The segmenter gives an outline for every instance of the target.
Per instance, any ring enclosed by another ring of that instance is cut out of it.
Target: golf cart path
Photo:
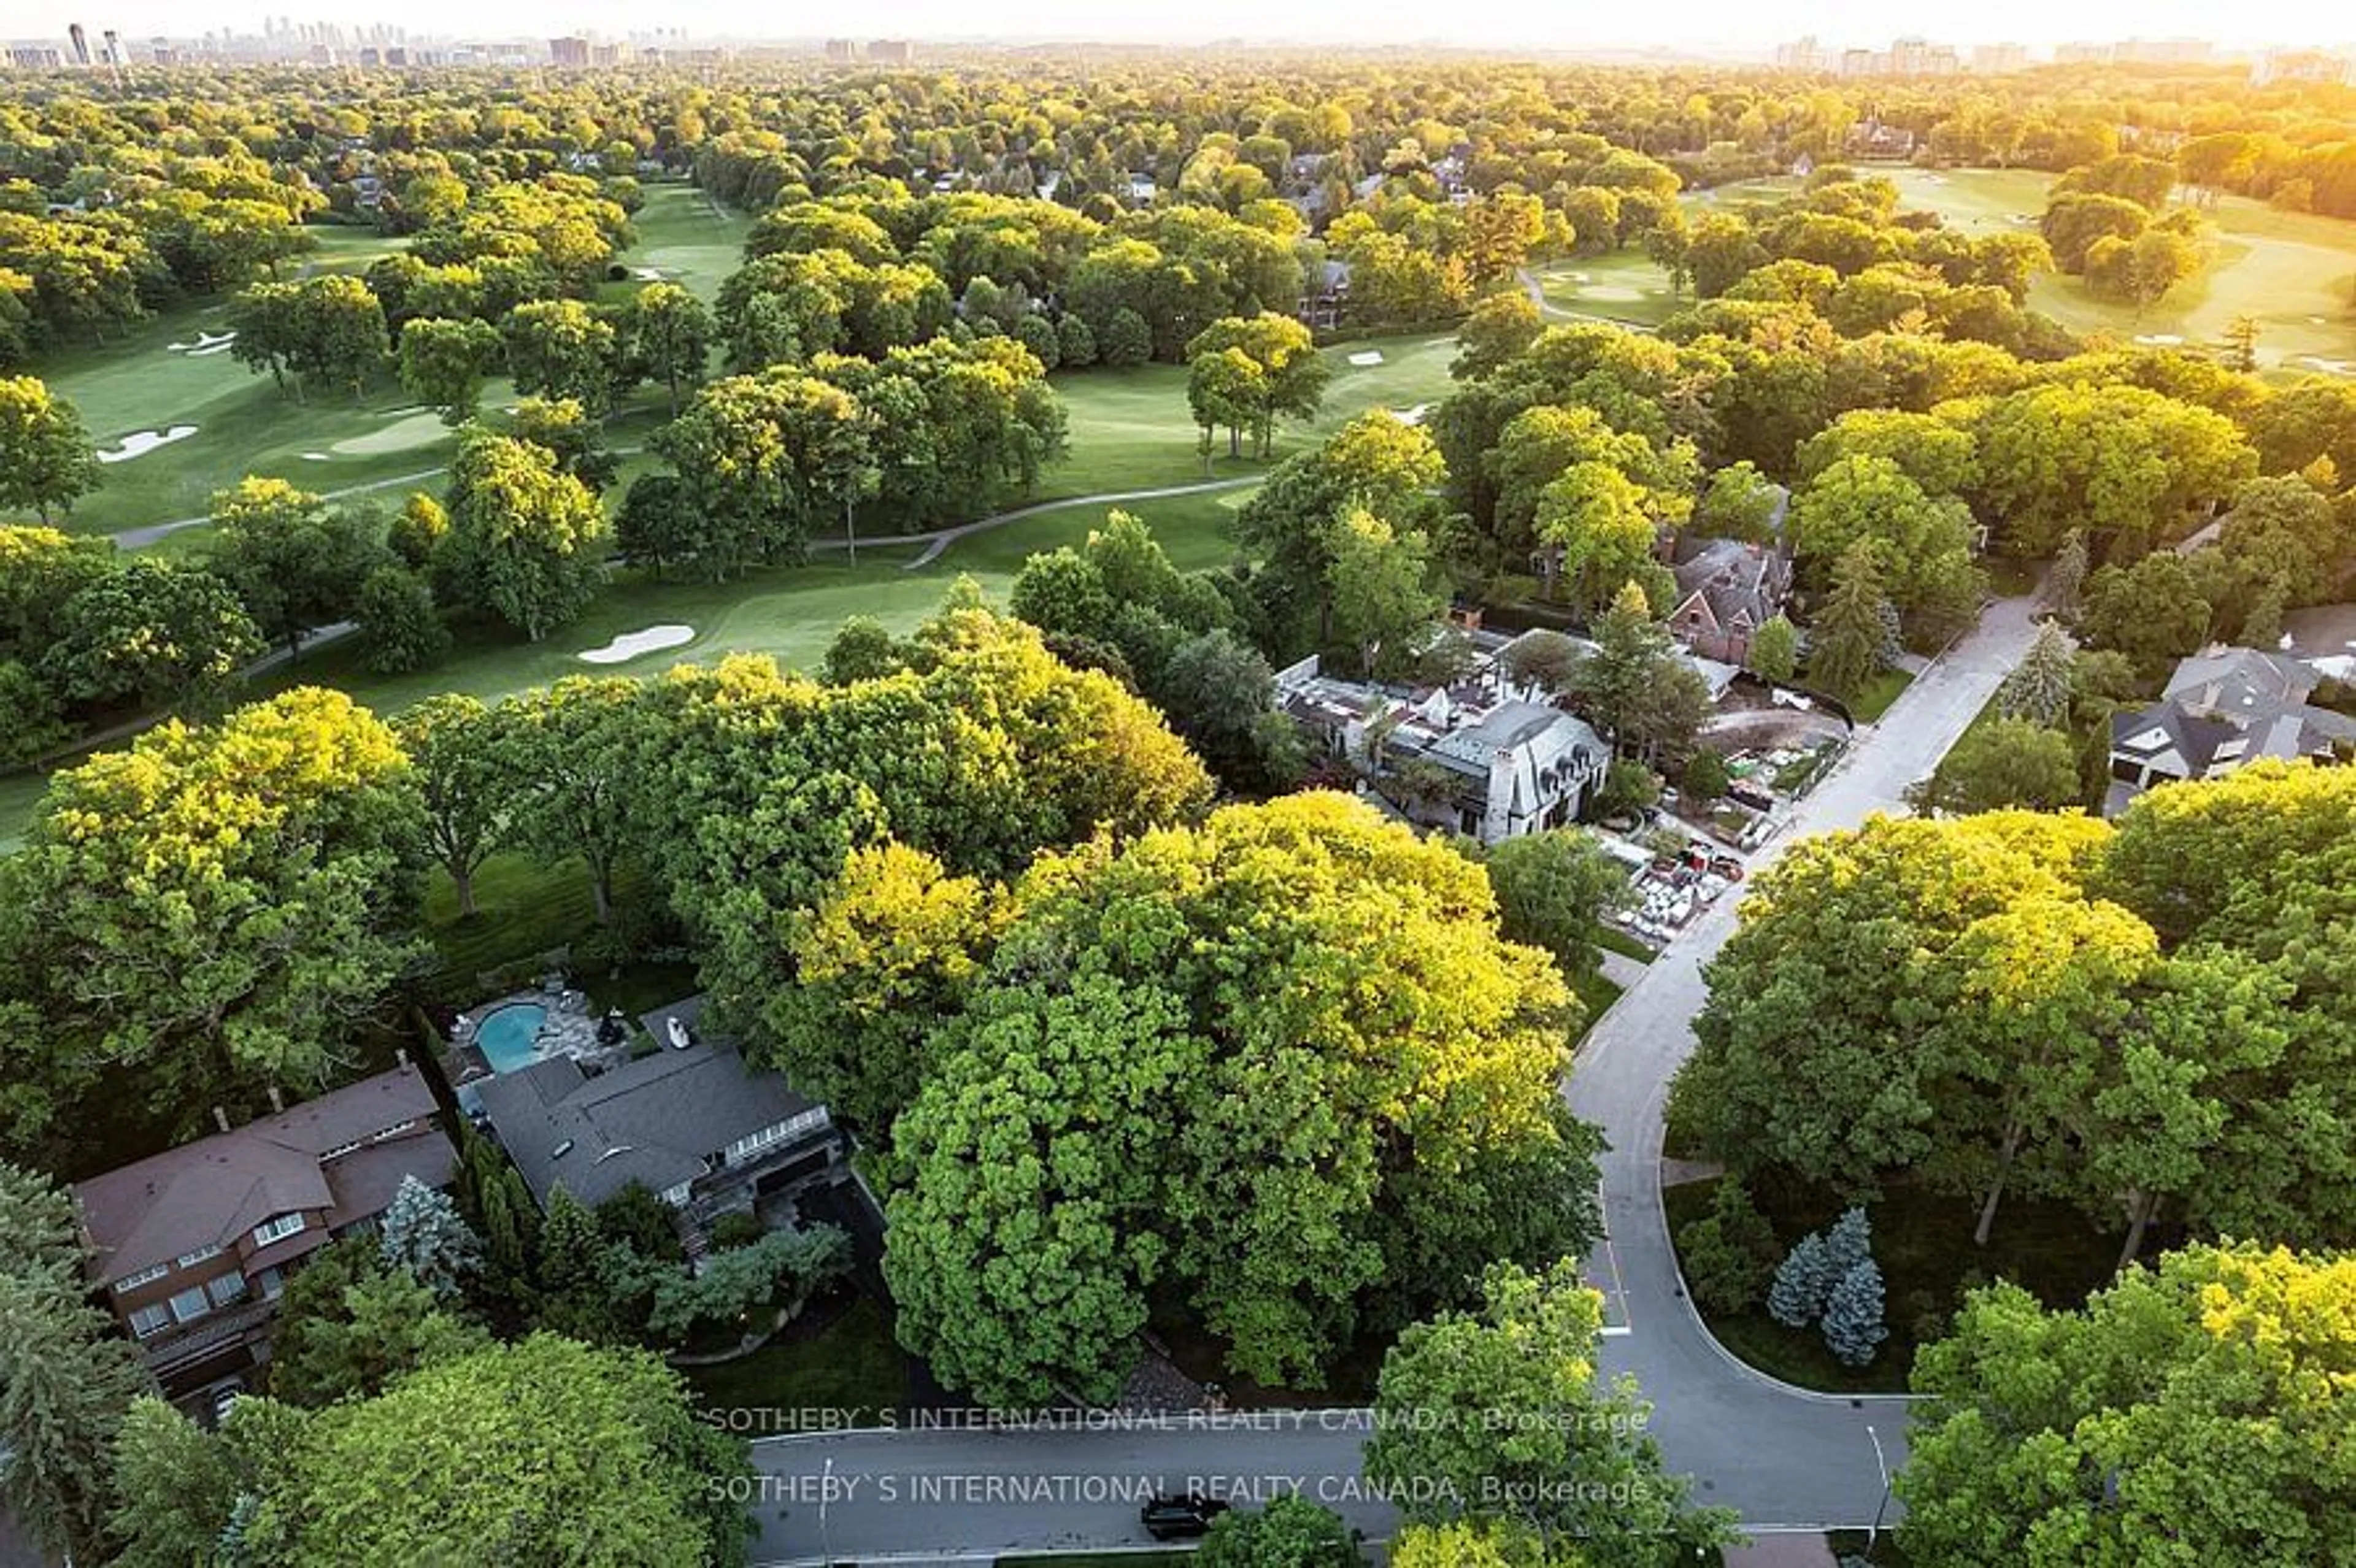
[[[887,536],[858,541],[873,548],[890,548],[920,543],[926,548],[903,569],[916,571],[934,562],[952,544],[961,539],[1043,514],[1084,506],[1108,505],[1219,492],[1264,483],[1266,475],[1252,475],[1119,492],[1110,492],[1041,501],[971,521],[926,532]],[[855,549],[853,542],[839,539],[820,539],[809,541],[812,551],[848,551]]]

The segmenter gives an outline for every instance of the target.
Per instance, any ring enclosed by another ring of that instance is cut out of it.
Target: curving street
[[[1692,1047],[1691,1021],[1707,997],[1701,971],[1734,928],[1736,898],[1722,899],[1641,974],[1590,1034],[1566,1093],[1574,1110],[1602,1127],[1612,1145],[1601,1168],[1608,1242],[1590,1273],[1612,1299],[1604,1370],[1634,1374],[1655,1408],[1652,1427],[1672,1468],[1694,1475],[1697,1500],[1736,1507],[1749,1529],[1864,1527],[1883,1505],[1885,1472],[1902,1462],[1906,1400],[1820,1395],[1779,1383],[1736,1361],[1706,1333],[1682,1294],[1659,1200],[1661,1111],[1669,1081]],[[1357,1488],[1363,1413],[1337,1411],[1163,1420],[1097,1429],[869,1431],[764,1441],[754,1451],[764,1478],[753,1561],[772,1568],[829,1561],[985,1562],[1000,1552],[1143,1546],[1133,1494],[1139,1486],[1197,1487],[1258,1502],[1291,1488],[1334,1505],[1372,1540],[1387,1536],[1396,1514]],[[1872,813],[1892,809],[1969,724],[2034,637],[2033,601],[2020,597],[1991,604],[1979,625],[1914,682],[1806,799],[1751,865],[1762,869],[1798,837],[1858,826]]]

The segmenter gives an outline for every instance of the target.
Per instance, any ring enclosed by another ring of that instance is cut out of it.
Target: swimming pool
[[[533,1003],[515,1003],[497,1008],[481,1019],[476,1030],[475,1042],[494,1072],[503,1072],[527,1066],[539,1058],[533,1042],[545,1019],[545,1007]]]

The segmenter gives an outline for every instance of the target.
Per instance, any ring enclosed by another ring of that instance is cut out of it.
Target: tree
[[[395,728],[419,791],[427,851],[451,880],[462,917],[477,914],[473,875],[502,841],[510,812],[500,753],[501,730],[483,703],[468,695],[451,693],[429,698],[403,712]]]
[[[1596,645],[1573,677],[1572,694],[1580,708],[1616,746],[1676,767],[1689,754],[1710,702],[1705,682],[1677,650],[1665,627],[1655,619],[1640,586],[1626,582],[1595,626]]]
[[[1979,500],[2011,551],[2026,556],[2048,555],[2073,528],[2107,541],[2113,558],[2131,559],[2175,527],[2220,503],[2256,472],[2256,456],[2238,428],[2222,414],[2132,384],[2095,386],[2078,381],[2035,387],[1997,399],[1977,417]]]
[[[381,520],[372,513],[332,508],[323,498],[280,480],[250,476],[211,497],[209,514],[216,531],[211,549],[213,569],[232,587],[256,624],[287,649],[290,661],[298,657],[303,635],[353,614],[369,574],[389,562]]]
[[[603,927],[614,921],[613,889],[617,868],[637,837],[626,811],[641,744],[648,739],[651,720],[636,682],[621,677],[576,677],[504,700],[491,715],[498,794],[506,801],[509,838],[554,860],[580,856],[590,879],[596,921]]]
[[[1143,364],[1151,357],[1152,348],[1151,330],[1145,319],[1134,310],[1123,307],[1113,311],[1098,337],[1099,361],[1108,368],[1119,368]]]
[[[2081,795],[2077,746],[2069,733],[2029,719],[2003,717],[1978,723],[1958,740],[1928,778],[1907,793],[1908,803],[1925,815],[1960,816],[2005,809],[2062,810],[2075,806]]]
[[[1258,428],[1261,409],[1269,402],[1266,373],[1241,347],[1226,347],[1196,354],[1190,358],[1187,394],[1189,408],[1202,433],[1199,448],[1208,475],[1214,431],[1224,424],[1229,432],[1228,456],[1240,458],[1244,432]]]
[[[508,437],[478,432],[463,440],[453,474],[449,510],[452,527],[442,550],[449,571],[471,599],[536,641],[582,614],[602,588],[605,519],[594,495],[541,446]]]
[[[1719,1178],[1713,1191],[1711,1211],[1682,1227],[1676,1235],[1679,1268],[1696,1301],[1710,1312],[1736,1315],[1760,1306],[1762,1294],[1778,1273],[1776,1240],[1771,1226],[1755,1206],[1744,1183],[1731,1176]]]
[[[427,583],[415,572],[387,563],[369,572],[360,582],[352,613],[359,628],[361,656],[368,668],[378,674],[408,674],[436,664],[451,647],[451,638]]]
[[[1621,866],[1583,829],[1558,829],[1508,839],[1491,849],[1483,860],[1498,905],[1501,932],[1509,939],[1541,948],[1550,954],[1567,977],[1593,974],[1599,964],[1603,912],[1626,902],[1629,880]]]
[[[2066,721],[2073,693],[2076,648],[2056,621],[2041,622],[2038,633],[2020,661],[1999,686],[1997,695],[1997,711],[2005,717],[2055,728]]]
[[[1530,1529],[1544,1538],[1578,1541],[1586,1561],[1601,1564],[1655,1564],[1685,1560],[1734,1538],[1730,1512],[1689,1506],[1687,1478],[1665,1474],[1657,1444],[1644,1431],[1648,1412],[1632,1378],[1603,1383],[1595,1372],[1603,1302],[1568,1259],[1537,1275],[1500,1264],[1484,1274],[1478,1310],[1449,1313],[1408,1328],[1385,1357],[1376,1395],[1376,1434],[1366,1446],[1365,1473],[1376,1484],[1396,1488],[1408,1525],[1430,1528],[1459,1522]],[[1567,1475],[1581,1478],[1576,1488],[1558,1484]]]
[[[401,331],[398,354],[399,376],[404,389],[422,403],[440,411],[444,422],[455,427],[474,419],[485,379],[501,362],[504,344],[496,327],[478,320],[428,317],[409,321]]]
[[[1315,451],[1286,459],[1246,504],[1237,517],[1240,539],[1261,559],[1253,590],[1280,628],[1283,645],[1319,648],[1333,640],[1333,571],[1341,517],[1356,508],[1398,530],[1425,534],[1440,520],[1430,492],[1446,476],[1446,468],[1430,432],[1380,410],[1357,417]]]
[[[1853,1264],[1840,1278],[1827,1296],[1820,1326],[1823,1339],[1837,1360],[1849,1367],[1864,1367],[1871,1362],[1889,1332],[1883,1321],[1883,1283],[1879,1266],[1869,1255]]]
[[[1973,525],[1968,508],[1953,497],[1933,499],[1892,461],[1874,456],[1853,456],[1836,461],[1809,482],[1793,505],[1790,532],[1805,576],[1818,586],[1830,581],[1832,570],[1851,549],[1863,544],[1873,551],[1884,593],[1911,626],[1935,635],[1966,623],[1979,600],[1979,578],[1972,559]]]
[[[405,762],[390,731],[339,693],[300,687],[203,729],[166,720],[132,744],[57,774],[22,850],[0,864],[0,969],[21,979],[19,995],[48,1018],[46,1067],[25,1074],[72,1101],[99,1075],[121,1096],[190,1125],[224,1096],[322,1084],[391,981],[412,957],[419,824]]]
[[[1244,423],[1256,432],[1258,456],[1269,456],[1278,419],[1288,416],[1306,420],[1317,414],[1330,373],[1307,327],[1290,316],[1266,310],[1251,317],[1227,316],[1213,323],[1188,342],[1185,352],[1190,364],[1226,360],[1226,354],[1239,354],[1258,375],[1244,375],[1232,368],[1217,378],[1222,405],[1236,404],[1248,415]]]
[[[1458,341],[1462,351],[1450,368],[1451,377],[1462,382],[1490,376],[1529,347],[1543,329],[1544,322],[1536,302],[1519,289],[1492,293],[1477,303],[1458,330]]]
[[[703,383],[715,327],[710,312],[696,296],[678,284],[659,282],[648,284],[632,300],[626,315],[626,328],[637,358],[648,377],[664,384],[672,418],[679,414],[682,390],[691,390]]]
[[[2256,347],[2260,328],[2255,318],[2244,313],[2234,315],[2231,320],[2223,336],[2225,352],[2223,361],[2230,368],[2244,374],[2254,374],[2258,368]]]
[[[1273,677],[1266,659],[1251,645],[1223,626],[1181,642],[1165,662],[1150,693],[1170,717],[1171,724],[1219,778],[1232,789],[1272,794],[1296,784],[1303,764],[1297,728],[1273,709]]]
[[[2046,580],[2044,590],[2045,602],[2058,618],[2074,619],[2081,610],[2081,599],[2090,565],[2085,537],[2083,530],[2072,528],[2064,535]]]
[[[0,1163],[0,1241],[6,1243],[6,1263],[0,1265],[0,1445],[9,1458],[0,1480],[0,1498],[32,1535],[52,1552],[94,1561],[102,1557],[103,1522],[112,1498],[108,1453],[125,1412],[153,1386],[136,1349],[114,1333],[112,1319],[86,1301],[79,1221],[70,1200],[45,1177]]]
[[[1684,793],[1696,802],[1704,804],[1714,802],[1726,795],[1732,782],[1725,754],[1712,748],[1700,747],[1687,761],[1680,781]]]
[[[2052,1564],[2089,1561],[2328,1562],[2356,1529],[2346,1490],[2321,1482],[2344,1418],[2333,1405],[2329,1369],[2349,1354],[2350,1328],[2334,1306],[2356,1287],[2356,1260],[2246,1246],[2189,1248],[2129,1274],[2076,1310],[2048,1310],[2019,1287],[2003,1283],[1970,1296],[1947,1339],[1917,1351],[1913,1386],[1928,1397],[1897,1488],[1907,1507],[1900,1538],[1911,1559],[1964,1565]]]
[[[270,1459],[244,1539],[259,1561],[369,1562],[409,1560],[629,1563],[658,1568],[741,1565],[751,1526],[740,1499],[748,1471],[743,1444],[694,1416],[677,1376],[641,1352],[596,1349],[543,1334],[425,1367],[380,1396],[317,1410],[290,1425],[283,1449]],[[385,1509],[385,1498],[406,1497],[414,1508]]]
[[[1879,554],[1870,541],[1861,539],[1851,545],[1834,568],[1832,592],[1811,625],[1809,671],[1811,684],[1842,700],[1852,699],[1881,667],[1889,633],[1883,608],[1889,603],[1883,590]]]
[[[948,1381],[989,1400],[1035,1400],[1060,1384],[1099,1398],[1127,1376],[1151,1288],[1169,1294],[1230,1346],[1230,1365],[1260,1381],[1317,1378],[1349,1326],[1397,1325],[1433,1300],[1451,1300],[1489,1258],[1548,1259],[1576,1249],[1593,1221],[1580,1181],[1593,1142],[1555,1098],[1571,999],[1541,954],[1498,940],[1481,869],[1337,795],[1305,795],[1215,812],[1201,828],[1152,832],[1114,855],[1095,849],[1044,859],[1013,892],[1018,915],[956,1016],[926,1048],[934,1064],[892,1136],[913,1180],[893,1198],[885,1263],[905,1339]],[[1420,1104],[1409,1154],[1388,1108]],[[1479,1089],[1456,1078],[1470,1051],[1483,1061]],[[1073,961],[1043,970],[1036,956],[1068,952]]]
[[[293,284],[288,364],[305,385],[312,381],[348,388],[357,402],[389,351],[387,323],[380,302],[359,277],[329,272]]]
[[[116,1501],[106,1520],[107,1535],[117,1554],[109,1560],[126,1568],[178,1568],[218,1562],[222,1532],[250,1480],[226,1438],[208,1432],[161,1398],[143,1394],[125,1412],[112,1445],[111,1485]]]
[[[1779,612],[1760,625],[1745,655],[1745,667],[1762,680],[1778,685],[1788,683],[1796,672],[1798,662],[1798,635],[1791,621]]]
[[[542,300],[521,304],[509,313],[503,325],[509,370],[519,393],[577,400],[591,414],[602,414],[609,407],[618,379],[619,338],[612,323],[585,304],[574,300]]]
[[[483,1329],[454,1313],[446,1300],[405,1269],[388,1269],[378,1250],[362,1242],[336,1243],[289,1280],[273,1335],[269,1386],[270,1397],[314,1410],[351,1399],[375,1398],[411,1372],[481,1350],[490,1341]]]
[[[71,402],[52,393],[41,380],[31,377],[0,377],[0,508],[30,508],[44,523],[69,511],[76,499],[98,487],[102,473],[77,410]]]
[[[1693,515],[1695,532],[1702,536],[1765,542],[1772,537],[1783,509],[1783,492],[1748,461],[1730,464],[1712,473]]]
[[[2147,677],[2157,676],[2176,661],[2195,652],[2206,642],[2213,615],[2187,561],[2174,552],[2163,550],[2146,556],[2129,567],[2104,566],[2089,579],[2078,627],[2089,646],[2124,654]]]
[[[123,704],[198,710],[209,709],[230,688],[247,664],[264,650],[262,635],[230,587],[210,572],[144,555],[132,558],[72,594],[59,611],[54,639],[39,667],[47,684],[71,699],[102,707]]]
[[[1769,1314],[1783,1326],[1799,1329],[1819,1319],[1831,1293],[1842,1275],[1836,1272],[1824,1235],[1813,1232],[1793,1246],[1776,1270],[1767,1300]]]
[[[868,616],[851,616],[841,623],[822,661],[821,675],[829,685],[840,686],[861,680],[883,678],[907,667],[906,654],[898,640],[879,622]]]
[[[1087,321],[1076,314],[1066,314],[1056,324],[1059,365],[1066,369],[1085,368],[1097,362],[1098,356],[1097,340]]]
[[[1194,1556],[1206,1568],[1355,1568],[1364,1559],[1349,1525],[1334,1511],[1296,1493],[1277,1497],[1258,1509],[1233,1509],[1214,1520]]]
[[[482,1241],[466,1226],[448,1195],[405,1175],[381,1221],[381,1253],[386,1268],[404,1271],[443,1300],[456,1296],[482,1266]]]
[[[1334,522],[1329,578],[1334,635],[1356,653],[1361,668],[1370,676],[1398,670],[1419,650],[1420,635],[1439,619],[1445,602],[1431,583],[1433,573],[1427,539],[1420,531],[1399,532],[1362,507],[1346,510]]]
[[[424,492],[412,492],[389,528],[387,543],[396,555],[413,571],[423,572],[433,566],[442,542],[449,531],[449,516],[440,501]]]

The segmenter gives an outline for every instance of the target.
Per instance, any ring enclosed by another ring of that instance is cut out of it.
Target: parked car
[[[1711,858],[1708,867],[1709,871],[1731,882],[1740,882],[1745,875],[1743,864],[1733,857],[1721,855]]]
[[[1155,1494],[1141,1509],[1141,1523],[1155,1541],[1199,1538],[1208,1531],[1212,1520],[1230,1507],[1226,1501],[1190,1492],[1183,1494]]]

